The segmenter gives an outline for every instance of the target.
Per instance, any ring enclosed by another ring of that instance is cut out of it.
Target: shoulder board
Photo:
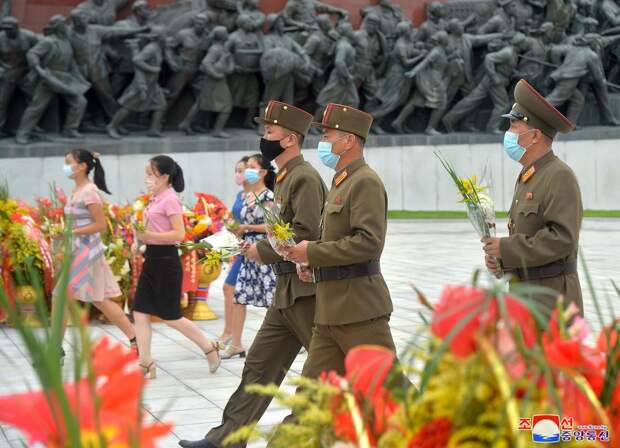
[[[521,178],[521,182],[523,183],[527,183],[534,175],[536,171],[535,166],[531,166],[526,172],[522,174]]]
[[[346,170],[342,172],[334,181],[335,186],[337,187],[345,181],[348,176],[348,174]]]
[[[279,173],[276,179],[276,183],[279,183],[283,181],[286,177],[288,173],[288,170],[285,168]]]

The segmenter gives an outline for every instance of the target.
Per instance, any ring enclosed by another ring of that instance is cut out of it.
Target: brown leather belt
[[[271,266],[276,276],[279,276],[289,274],[296,273],[296,266],[293,262],[283,261],[282,262],[278,262],[271,264]]]
[[[559,260],[542,266],[522,269],[520,268],[510,271],[521,280],[537,280],[556,277],[563,275],[569,275],[577,272],[577,264],[576,260],[568,261]]]
[[[313,270],[315,283],[330,281],[350,279],[359,277],[376,275],[381,273],[380,263],[377,260],[372,262],[342,266],[315,268]]]

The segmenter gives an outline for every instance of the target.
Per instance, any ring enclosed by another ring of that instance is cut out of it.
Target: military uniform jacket
[[[379,261],[383,250],[387,226],[387,195],[380,177],[361,159],[352,163],[343,170],[335,175],[323,213],[321,237],[320,241],[309,243],[308,248],[309,265],[315,268],[341,266]],[[389,291],[382,275],[375,275],[341,280],[321,282],[317,284],[317,299],[315,315],[315,323],[323,325],[341,325],[359,322],[390,314],[393,309]]]
[[[556,261],[576,261],[578,253],[579,235],[583,213],[581,195],[577,180],[572,170],[551,151],[521,173],[518,180],[509,214],[509,237],[500,239],[500,250],[502,265],[507,270],[525,267],[531,268],[543,266]],[[577,273],[550,278],[530,281],[530,283],[551,288],[563,294],[568,301],[574,301],[581,305],[581,290]]]
[[[295,233],[295,241],[299,242],[304,240],[313,241],[319,239],[321,214],[327,193],[327,189],[318,172],[299,155],[287,163],[280,171],[276,180],[274,195],[276,202],[280,207],[280,215],[284,221],[290,223]],[[272,305],[276,308],[287,308],[293,305],[298,297],[315,296],[316,288],[313,283],[302,282],[295,273],[278,276],[275,294]],[[263,240],[257,243],[257,249],[263,262],[269,264],[283,261],[282,257],[275,253],[267,240]]]

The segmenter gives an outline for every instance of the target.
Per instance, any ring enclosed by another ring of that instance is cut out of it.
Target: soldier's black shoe
[[[218,447],[210,442],[206,439],[203,439],[195,441],[181,440],[179,443],[179,445],[184,448],[218,448]]]

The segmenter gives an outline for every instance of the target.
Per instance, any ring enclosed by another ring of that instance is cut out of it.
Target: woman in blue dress
[[[271,266],[259,264],[246,258],[242,257],[234,292],[232,328],[232,342],[222,354],[224,360],[235,356],[244,357],[245,353],[241,339],[246,312],[246,306],[270,307],[275,292],[276,278]],[[269,206],[274,200],[273,190],[275,182],[275,174],[273,166],[259,153],[248,158],[245,171],[245,179],[247,183],[247,188],[240,214],[241,224],[237,232],[249,246],[267,237],[264,215],[256,200],[260,201],[265,206]]]
[[[217,339],[222,345],[226,345],[230,344],[232,337],[233,301],[236,282],[240,267],[241,267],[242,257],[237,257],[231,265],[223,287],[223,293],[225,300],[225,326],[222,333]],[[232,208],[232,213],[234,218],[237,223],[241,223],[241,211],[248,184],[245,180],[245,170],[248,157],[244,155],[237,163],[235,167],[235,173],[234,177],[236,185],[240,186],[243,188],[237,195]],[[238,231],[234,232],[239,235]]]

